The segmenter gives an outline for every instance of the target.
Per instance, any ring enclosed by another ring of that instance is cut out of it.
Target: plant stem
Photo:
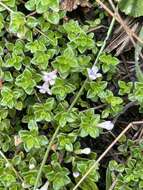
[[[113,29],[115,22],[115,17],[113,17],[111,23],[107,32],[106,38],[104,39],[103,44],[98,54],[94,63],[94,67],[96,65],[99,59],[99,58],[103,51],[106,45],[107,41],[109,38]],[[90,171],[97,165],[94,165],[93,168],[91,166],[92,169],[91,170],[89,168],[89,170],[81,179],[77,184],[73,190],[77,189],[77,188],[80,184],[87,176],[90,172]]]
[[[102,6],[102,8],[106,10],[106,12],[112,16],[112,17],[116,17],[114,18],[118,21],[119,25],[120,23],[121,25],[129,36],[132,42],[134,41],[132,41],[132,37],[133,37],[138,41],[141,43],[143,43],[143,40],[138,37],[124,22],[121,18],[119,14],[113,12],[100,0],[96,0],[97,3],[101,6]]]
[[[13,13],[15,12],[2,2],[0,0],[0,5],[10,12]]]
[[[53,143],[59,131],[60,127],[61,126],[58,126],[55,132],[52,137],[52,139],[51,139],[46,151],[43,159],[39,170],[38,173],[34,186],[34,189],[32,190],[36,190],[38,185],[39,180],[41,176],[42,170],[45,164],[50,150],[52,145],[53,145]]]
[[[106,37],[103,42],[102,46],[98,54],[94,63],[94,67],[96,65],[99,59],[99,58],[103,51],[106,45],[107,41],[109,38],[114,26],[115,22],[115,18],[113,16],[113,18],[110,25],[108,30],[107,33]]]
[[[88,78],[87,78],[82,85],[79,91],[71,104],[68,110],[68,112],[70,112],[72,108],[73,108],[76,103],[78,99],[82,93],[88,80]]]

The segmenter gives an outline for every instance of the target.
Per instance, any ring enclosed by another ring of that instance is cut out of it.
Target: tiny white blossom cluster
[[[114,124],[110,121],[106,121],[104,122],[103,122],[97,125],[98,127],[108,130],[112,130],[114,128]]]
[[[52,95],[52,93],[50,89],[50,86],[53,86],[55,83],[55,81],[57,77],[57,70],[53,70],[55,71],[49,72],[49,73],[44,71],[44,72],[41,73],[43,74],[42,78],[44,82],[43,85],[39,86],[36,87],[39,88],[40,93],[44,93],[42,94],[49,93],[47,94]]]

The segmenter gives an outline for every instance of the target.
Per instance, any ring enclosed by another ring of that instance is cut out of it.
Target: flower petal
[[[98,127],[108,130],[112,130],[114,128],[114,124],[110,121],[107,121],[103,122],[99,124],[98,123]]]
[[[55,84],[55,79],[51,79],[49,82],[49,83],[51,86]]]
[[[37,86],[38,89],[39,87],[39,92],[44,94],[47,93],[50,95],[52,95],[51,90],[49,88],[49,83],[48,82],[44,82],[42,86]]]
[[[38,89],[39,87],[39,92],[43,94],[47,93],[46,92],[46,89],[42,86],[37,86]]]
[[[49,182],[48,181],[38,190],[48,190]]]
[[[99,70],[97,66],[93,66],[92,69],[93,72],[96,73],[99,71]]]
[[[103,76],[99,73],[98,72],[99,70],[97,66],[93,66],[92,68],[88,68],[87,70],[88,74],[90,80],[95,80],[97,78]]]
[[[55,81],[55,80],[57,77],[57,70],[53,70],[55,71],[49,72],[50,73],[43,71],[45,72],[41,72],[43,73],[43,77],[42,77],[44,82],[47,82],[52,85],[54,83],[51,81]]]
[[[79,177],[80,173],[78,172],[73,172],[73,176],[76,178]]]
[[[48,87],[47,89],[47,93],[50,95],[52,95],[52,93],[50,89]]]
[[[82,154],[86,154],[87,155],[91,153],[91,149],[89,148],[85,148],[81,150],[80,153]]]
[[[94,74],[91,69],[88,68],[87,70],[89,79],[91,80],[95,80],[96,78]]]

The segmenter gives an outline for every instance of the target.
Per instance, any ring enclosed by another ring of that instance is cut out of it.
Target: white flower
[[[92,68],[88,68],[87,70],[88,74],[90,80],[94,80],[102,76],[101,73],[98,73],[99,70],[97,66],[93,66]]]
[[[91,149],[89,148],[85,148],[81,150],[80,153],[83,154],[87,154],[87,155],[91,153]]]
[[[42,86],[37,86],[38,89],[39,87],[39,92],[43,94],[48,93],[50,95],[52,95],[51,91],[49,87],[49,83],[48,82],[44,82]]]
[[[48,190],[49,182],[48,181],[38,190]]]
[[[42,77],[44,82],[50,83],[48,84],[50,85],[54,85],[55,83],[55,81],[57,77],[57,70],[55,70],[53,71],[48,73],[46,72],[41,72],[43,73],[43,77]]]
[[[80,173],[78,172],[73,172],[73,176],[76,178],[79,177]]]
[[[99,124],[98,123],[98,127],[108,130],[112,130],[114,126],[114,124],[110,121],[107,121],[103,122]]]
[[[35,165],[34,164],[30,164],[29,167],[30,171],[31,170],[35,168]]]

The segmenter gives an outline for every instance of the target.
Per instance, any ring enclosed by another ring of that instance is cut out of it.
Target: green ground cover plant
[[[94,16],[92,19],[86,18],[83,20],[73,16],[66,10],[60,7],[63,1],[57,0],[1,0],[0,5],[0,121],[0,190],[21,190],[25,189],[34,190],[60,190],[73,189],[78,182],[92,165],[96,162],[98,153],[99,146],[97,152],[86,142],[87,138],[94,141],[107,134],[115,136],[111,131],[115,125],[114,119],[123,111],[129,102],[135,102],[139,107],[140,114],[142,113],[143,103],[143,81],[141,77],[135,76],[134,80],[126,80],[120,74],[120,70],[121,60],[112,53],[104,51],[107,41],[111,35],[115,23],[115,19],[108,21],[109,15],[102,9],[98,5],[96,1],[85,1],[86,6],[92,6]],[[117,181],[114,190],[141,190],[143,187],[142,165],[143,167],[142,152],[142,141],[136,144],[131,139],[130,141],[127,136],[118,148],[119,153],[123,156],[125,161],[122,164],[113,159],[108,160],[109,165],[106,173],[106,184],[103,185],[108,190],[115,179]],[[100,189],[100,181],[102,177],[99,163],[96,168],[94,168],[78,188],[84,190],[96,190]],[[133,7],[134,0],[129,0],[125,2],[122,0],[119,3],[119,7],[124,13],[134,17],[143,16],[142,4],[141,0],[136,1],[135,7]],[[100,38],[92,28],[100,27],[104,24],[108,27]],[[139,43],[137,48],[141,51]],[[137,71],[142,75],[142,70]],[[139,58],[139,54],[135,55]]]

